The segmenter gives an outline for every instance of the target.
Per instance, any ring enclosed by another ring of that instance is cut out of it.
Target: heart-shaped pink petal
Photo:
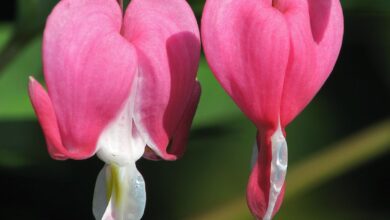
[[[279,118],[279,112],[285,73],[289,55],[289,36],[287,24],[281,13],[262,1],[254,0],[207,0],[202,20],[202,40],[207,60],[214,74],[227,92],[247,116],[258,126],[263,125],[276,128]]]
[[[149,147],[160,157],[171,160],[177,157],[167,152],[168,145],[177,130],[181,119],[187,114],[193,115],[194,109],[186,111],[188,105],[191,105],[191,97],[196,87],[196,76],[200,54],[200,42],[198,26],[194,14],[185,0],[169,0],[165,1],[153,0],[133,0],[127,8],[124,19],[123,33],[127,40],[133,44],[137,50],[139,61],[139,79],[134,117],[137,128]],[[190,132],[187,127],[185,132]]]
[[[62,0],[55,8],[49,17],[45,28],[43,44],[43,58],[44,74],[48,89],[49,97],[31,95],[33,102],[38,103],[48,103],[50,98],[53,110],[49,104],[41,105],[33,105],[45,108],[55,116],[46,117],[45,121],[50,124],[53,130],[58,130],[61,142],[66,150],[65,156],[77,159],[87,158],[95,153],[97,140],[102,130],[122,107],[129,94],[132,83],[137,67],[137,59],[135,49],[120,35],[122,15],[119,5],[113,0]],[[42,109],[36,109],[39,118],[45,116],[39,116]],[[56,117],[57,122],[49,122],[46,120],[55,120]],[[55,124],[59,128],[54,128]],[[76,158],[72,155],[78,155]]]

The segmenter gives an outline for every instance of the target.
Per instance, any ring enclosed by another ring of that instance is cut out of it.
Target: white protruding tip
[[[267,210],[263,220],[268,220],[272,219],[272,215],[274,211],[276,203],[285,180],[287,170],[288,156],[287,142],[286,141],[280,125],[279,125],[278,129],[274,133],[271,138],[272,146],[272,157],[271,166],[270,185],[271,187],[269,193],[269,200]]]

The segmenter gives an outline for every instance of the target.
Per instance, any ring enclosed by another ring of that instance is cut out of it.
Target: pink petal
[[[269,207],[269,201],[271,185],[271,172],[272,150],[272,144],[271,137],[274,133],[274,130],[266,129],[268,130],[260,129],[257,135],[257,139],[258,155],[256,163],[255,163],[250,176],[247,188],[247,202],[250,209],[253,215],[259,219],[263,219]],[[279,209],[282,203],[284,195],[285,189],[285,183],[284,183],[278,196],[273,210],[272,211],[272,215],[275,215]]]
[[[247,189],[247,199],[248,205],[253,215],[260,219],[264,217],[268,207],[270,186],[271,166],[272,157],[271,140],[272,130],[268,130],[267,133],[258,132],[257,139],[258,151],[258,155],[257,160],[252,170],[249,181]]]
[[[187,105],[186,110],[185,108],[185,113],[181,119],[179,124],[175,131],[174,136],[173,134],[173,139],[169,145],[164,147],[161,152],[163,153],[162,158],[168,158],[174,160],[183,155],[186,148],[187,143],[192,122],[198,105],[201,92],[201,88],[199,83],[197,82],[193,91],[190,101]],[[153,160],[157,160],[160,158],[154,152],[146,151],[143,157]]]
[[[198,105],[201,93],[201,88],[199,83],[197,82],[193,91],[190,101],[187,105],[185,112],[180,121],[179,125],[176,129],[173,139],[171,147],[169,148],[167,152],[172,155],[182,156],[184,154],[185,148],[187,144],[189,133],[194,116]]]
[[[44,35],[43,46],[43,59],[45,79],[48,87],[48,91],[58,123],[59,134],[63,145],[72,156],[82,154],[82,158],[91,157],[95,152],[97,139],[102,130],[117,113],[129,95],[131,85],[136,69],[136,57],[135,50],[120,34],[122,16],[120,7],[115,0],[62,0],[55,8],[48,19]]]
[[[291,41],[291,49],[290,60],[286,75],[281,108],[281,120],[282,126],[286,126],[302,111],[315,95],[321,87],[331,72],[338,56],[341,46],[343,31],[343,17],[341,7],[338,0],[325,0],[321,1],[313,0],[307,1],[291,1],[288,6],[284,9],[284,15],[289,25]],[[286,0],[279,2],[287,2]]]
[[[139,60],[139,70],[140,78],[135,107],[135,122],[137,127],[149,146],[161,157],[165,159],[175,159],[175,157],[166,152],[167,147],[185,113],[186,106],[192,96],[200,54],[200,44],[198,27],[194,15],[186,1],[182,0],[169,0],[165,1],[155,0],[132,0],[125,14],[123,29],[124,36],[136,47]]]
[[[309,5],[312,29],[315,40],[317,44],[317,54],[322,54],[319,56],[317,56],[317,65],[316,69],[319,73],[320,78],[324,81],[328,76],[333,69],[339,54],[341,48],[344,30],[344,25],[343,14],[341,6],[339,0],[327,0],[323,1],[309,0]],[[325,13],[325,15],[319,18],[320,12]]]
[[[245,0],[208,0],[204,9],[202,21],[202,40],[207,60],[214,74],[227,92],[247,116],[257,125],[263,124],[276,128],[279,118],[279,112],[283,86],[285,70],[287,65],[289,53],[289,35],[286,22],[280,12],[271,7],[271,1]]]
[[[59,132],[56,116],[50,99],[46,91],[42,87],[34,78],[30,77],[29,88],[29,92],[30,98],[36,114],[40,123],[45,136],[49,153],[53,159],[62,160],[68,159],[67,152],[62,144]]]

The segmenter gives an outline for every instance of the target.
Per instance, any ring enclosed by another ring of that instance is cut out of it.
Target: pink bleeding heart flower
[[[43,42],[43,60],[44,74],[48,92],[34,79],[30,78],[29,92],[32,103],[44,133],[50,155],[56,160],[74,159],[79,160],[88,158],[96,154],[107,164],[100,173],[96,183],[93,207],[96,219],[140,219],[143,215],[146,198],[143,178],[134,164],[143,155],[148,158],[174,160],[183,154],[192,120],[199,100],[200,88],[196,75],[200,54],[200,40],[197,22],[188,4],[183,0],[132,0],[123,16],[121,6],[116,0],[61,0],[53,10],[47,21]]]
[[[287,145],[285,139],[285,128],[305,107],[318,91],[333,69],[340,50],[343,33],[343,16],[339,0],[207,0],[203,13],[202,24],[202,40],[207,60],[213,72],[226,91],[233,99],[241,109],[255,124],[258,130],[257,140],[258,156],[253,168],[247,190],[247,200],[252,213],[259,219],[271,219],[279,209],[283,198],[287,165]]]

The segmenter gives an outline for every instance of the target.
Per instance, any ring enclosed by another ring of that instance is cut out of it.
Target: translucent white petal
[[[272,218],[273,211],[281,190],[285,181],[286,174],[287,170],[288,155],[287,148],[287,143],[285,139],[284,135],[281,129],[280,124],[278,128],[274,133],[271,138],[272,146],[272,153],[271,170],[270,183],[269,200],[267,210],[263,220],[268,220]]]
[[[100,173],[96,184],[93,205],[94,205],[93,210],[95,218],[105,220],[140,220],[144,212],[146,201],[145,183],[142,176],[138,171],[134,163],[127,166],[119,167],[115,165],[106,165]]]
[[[107,196],[107,181],[108,181],[107,177],[107,173],[108,165],[105,165],[101,171],[99,173],[95,186],[93,201],[93,213],[96,219],[102,219],[103,216],[106,210],[107,206],[109,202],[109,198]]]
[[[252,152],[251,163],[251,168],[252,170],[255,165],[257,161],[258,157],[258,149],[257,142],[255,139],[255,142],[253,146]]]

